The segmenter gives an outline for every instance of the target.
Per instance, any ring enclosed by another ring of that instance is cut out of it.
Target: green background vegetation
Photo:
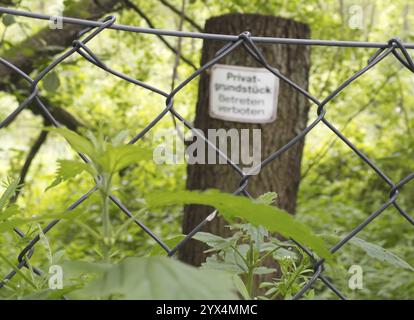
[[[396,182],[409,174],[414,166],[413,124],[413,75],[391,56],[346,89],[326,106],[328,119]],[[343,236],[388,200],[389,187],[329,130],[320,124],[307,136],[303,164],[297,217],[317,234]],[[310,24],[313,39],[377,41],[385,42],[396,35],[409,43],[413,38],[414,6],[405,1],[363,1],[235,0],[229,1],[207,0],[192,0],[187,5],[185,14],[202,26],[209,17],[231,12],[268,14],[290,18]],[[100,128],[105,135],[112,137],[127,128],[130,138],[161,112],[166,102],[162,97],[108,75],[86,61],[77,54],[56,68],[57,78],[41,83],[42,92],[52,103],[69,111],[89,129],[95,132]],[[170,89],[176,56],[155,36],[106,30],[89,44],[90,48],[111,67],[166,91]],[[23,216],[30,217],[61,212],[90,188],[93,181],[86,172],[45,192],[55,177],[57,159],[74,159],[76,154],[59,134],[50,135],[32,165],[21,196],[18,201]],[[414,299],[414,271],[375,260],[355,246],[346,245],[336,256],[337,270],[331,274],[335,284],[352,299]],[[185,189],[185,165],[168,166],[145,162],[133,167],[122,176],[114,176],[115,193],[134,214],[144,208],[143,199],[158,191],[176,192]],[[310,92],[319,98],[324,98],[342,82],[365,65],[375,49],[313,47],[310,81]],[[32,260],[33,265],[45,266],[63,260],[97,261],[96,242],[78,223],[66,220],[49,233],[46,241],[41,241]],[[42,120],[27,109],[12,124],[0,132],[0,177],[18,176],[30,146],[42,129]],[[381,246],[414,266],[414,228],[391,206],[358,236]],[[161,210],[143,211],[139,218],[164,240],[180,234],[182,207],[169,207]],[[120,261],[125,257],[147,255],[154,246],[154,241],[135,225],[128,225],[118,240],[115,258]],[[0,30],[3,52],[36,33],[46,23],[24,18],[15,18],[12,24],[3,20]],[[180,17],[158,1],[134,1],[158,28],[175,29],[179,27]],[[198,87],[196,80],[178,94],[175,100],[176,110],[189,120],[193,120]],[[14,262],[17,255],[27,242],[10,232],[0,233],[0,252]],[[79,209],[88,213],[80,216],[81,223],[95,226],[101,223],[99,196],[94,196]],[[202,40],[183,39],[181,53],[195,65],[199,65]],[[348,268],[355,263],[364,268],[364,290],[351,291],[348,287]],[[146,21],[131,9],[115,13],[118,23],[148,27]],[[349,28],[349,7],[356,4],[363,7],[364,25],[359,31]],[[0,115],[2,119],[19,104],[14,94],[0,92]],[[139,144],[144,147],[154,147],[153,137],[159,129],[174,132],[171,118],[167,116]],[[19,8],[48,13],[55,0],[33,1],[20,2]],[[410,213],[413,206],[413,184],[408,184],[401,192],[399,204]],[[112,204],[109,209],[114,225],[121,225],[127,221]],[[177,83],[190,75],[193,70],[188,64],[180,62]],[[14,297],[27,295],[30,290],[22,278],[17,277],[14,283],[22,285]],[[332,298],[333,294],[317,284],[315,293],[318,298]],[[31,236],[39,231],[37,223],[22,227]],[[0,263],[0,275],[6,274],[11,269],[4,263]],[[184,22],[184,30],[195,30],[192,25]],[[310,110],[310,119],[316,118],[316,108]],[[170,0],[176,8],[180,8],[180,1]],[[174,47],[178,39],[167,38]]]

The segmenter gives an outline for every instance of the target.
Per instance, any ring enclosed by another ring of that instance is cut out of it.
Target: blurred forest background
[[[413,75],[391,56],[353,84],[326,106],[328,119],[396,182],[411,173],[414,166],[414,144]],[[297,216],[319,234],[345,234],[378,208],[388,199],[389,187],[365,164],[331,132],[323,126],[317,126],[306,138]],[[184,30],[201,31],[207,18],[226,13],[256,13],[285,17],[309,24],[313,39],[376,41],[386,42],[396,35],[408,43],[414,39],[414,5],[407,1],[287,0],[190,0],[185,8]],[[153,119],[164,107],[164,98],[112,77],[93,66],[77,54],[59,66],[40,86],[42,95],[53,106],[56,116],[79,131],[101,129],[109,137],[127,128],[131,137]],[[0,169],[2,178],[19,176],[25,163],[29,164],[23,191],[16,200],[27,216],[60,212],[90,188],[93,182],[85,173],[46,192],[46,188],[54,179],[57,159],[76,157],[63,138],[42,132],[44,118],[27,109],[12,124],[0,132]],[[182,39],[181,48],[182,57],[175,75],[177,39],[173,38],[106,30],[89,44],[97,55],[113,68],[168,92],[173,84],[188,77],[200,63],[202,40]],[[340,274],[333,275],[336,284],[351,298],[414,299],[414,271],[395,268],[372,259],[355,247],[345,246],[337,257],[343,269]],[[313,47],[311,53],[310,93],[323,99],[342,82],[365,65],[376,49]],[[41,32],[54,33],[47,28],[47,22],[18,17],[4,16],[0,25],[1,57],[7,58],[21,52],[31,61],[30,72],[34,76],[65,48],[47,45],[47,41],[28,41]],[[157,190],[175,191],[185,189],[186,165],[156,165],[149,162],[126,171],[122,177],[118,177],[116,193],[135,213],[142,208],[142,198]],[[120,0],[100,9],[117,16],[117,23],[175,30],[180,28],[181,0]],[[358,236],[383,247],[414,265],[414,229],[392,206]],[[53,255],[73,259],[94,260],[94,240],[74,222],[65,221],[47,236]],[[0,0],[0,4],[47,14],[55,14],[62,7],[66,16],[89,16],[87,1],[64,0],[10,1]],[[145,212],[140,218],[162,238],[168,238],[181,233],[182,210],[172,208],[162,214]],[[155,242],[135,226],[129,226],[118,242],[120,256],[140,255],[150,251]],[[26,88],[7,76],[0,78],[0,118],[4,119],[27,94]],[[193,120],[197,96],[197,80],[183,90],[175,99],[176,110],[188,119]],[[13,261],[26,242],[11,233],[1,233],[0,238],[0,251]],[[364,289],[352,291],[348,287],[348,268],[355,263],[364,268]],[[150,147],[154,145],[153,137],[159,129],[174,132],[171,118],[167,116],[141,142]],[[400,205],[410,213],[414,205],[413,184],[407,184],[400,197]],[[90,213],[81,223],[97,224],[99,206],[93,198],[81,207]],[[40,245],[33,259],[34,264],[47,264],[48,247]],[[361,6],[363,15],[362,24],[355,25],[353,18],[355,5]],[[319,298],[329,298],[333,294],[321,288],[315,292]],[[23,228],[29,235],[38,232],[36,225]],[[6,274],[11,268],[0,263],[0,275]],[[122,221],[124,217],[116,214],[118,209],[112,206],[113,216]],[[310,120],[316,118],[316,108],[311,107]]]

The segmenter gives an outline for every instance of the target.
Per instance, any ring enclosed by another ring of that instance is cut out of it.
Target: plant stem
[[[249,295],[249,296],[253,298],[254,295],[253,294],[254,289],[253,284],[253,278],[255,266],[254,256],[253,249],[253,244],[254,243],[250,242],[250,247],[249,254],[247,258],[248,262],[248,267],[247,284],[247,288]]]
[[[111,223],[109,213],[109,197],[111,182],[111,175],[103,175],[103,183],[101,191],[102,211],[102,227],[103,225],[102,233],[103,243],[102,247],[103,251],[104,262],[110,263],[111,241],[112,236],[111,233]]]

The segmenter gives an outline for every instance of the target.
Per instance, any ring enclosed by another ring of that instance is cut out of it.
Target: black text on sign
[[[279,85],[279,79],[267,70],[263,68],[256,68],[226,65],[215,65],[212,69],[210,85],[210,116],[219,119],[238,122],[253,123],[267,123],[272,122],[276,119]]]

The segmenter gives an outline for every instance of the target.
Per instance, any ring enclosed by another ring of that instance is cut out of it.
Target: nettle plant
[[[300,248],[290,241],[282,241],[270,235],[264,227],[255,227],[250,224],[237,224],[227,226],[234,232],[231,237],[225,238],[209,233],[199,232],[193,237],[211,247],[204,252],[211,254],[202,265],[202,268],[227,271],[234,274],[233,278],[236,286],[243,299],[288,299],[298,292],[312,275],[313,271],[310,259]],[[263,281],[259,283],[259,288],[265,289],[261,296],[257,289],[257,283],[262,275],[271,275],[271,282]],[[313,290],[310,290],[306,297],[313,297]]]
[[[49,276],[46,270],[40,277],[36,275],[29,259],[25,257],[29,268],[20,270],[0,251],[0,259],[17,272],[18,281],[28,285],[28,289],[10,282],[4,283],[0,296],[24,298],[51,299],[67,298],[110,299],[232,299],[238,298],[251,299],[258,298],[263,299],[288,298],[298,291],[312,274],[312,261],[293,241],[280,239],[294,239],[314,252],[315,259],[324,258],[327,264],[333,264],[334,260],[327,247],[325,237],[315,235],[310,228],[286,212],[272,205],[276,195],[272,192],[254,200],[214,190],[200,191],[153,192],[144,199],[145,209],[137,213],[153,212],[174,205],[198,204],[214,207],[221,216],[229,222],[233,235],[227,238],[201,232],[197,233],[194,238],[208,245],[210,255],[201,269],[186,265],[173,258],[167,258],[165,252],[157,245],[148,256],[138,250],[137,257],[115,259],[117,237],[134,221],[134,216],[118,226],[110,215],[109,208],[116,175],[122,170],[140,161],[152,161],[152,150],[124,143],[128,132],[122,132],[110,141],[101,133],[96,136],[89,132],[85,137],[64,128],[49,129],[63,136],[80,155],[83,160],[59,160],[56,178],[48,188],[52,188],[83,173],[89,174],[95,182],[100,204],[101,224],[99,232],[89,225],[78,223],[99,245],[99,258],[95,262],[77,261],[64,261],[63,254],[53,254],[47,238],[38,223],[55,219],[77,222],[80,217],[91,213],[82,209],[56,213],[21,217],[21,212],[11,199],[19,187],[18,180],[8,182],[0,199],[0,232],[12,232],[13,228],[28,225],[32,231],[22,241],[27,242],[35,233],[39,235],[50,256],[49,265],[58,263],[63,270],[64,284],[62,289],[54,290],[48,287]],[[412,268],[396,256],[365,242],[352,240],[361,248],[377,259],[395,264],[400,267]],[[257,276],[269,274],[271,280],[258,285],[265,292],[260,295],[257,291]],[[171,248],[178,244],[185,236],[179,235],[164,241]],[[312,289],[306,296],[310,299],[313,295]]]
[[[310,258],[293,242],[289,240],[283,240],[271,234],[262,226],[255,226],[251,224],[236,223],[227,226],[232,232],[232,236],[225,238],[210,233],[200,232],[193,237],[205,244],[210,248],[204,252],[211,254],[206,260],[202,267],[206,269],[213,269],[226,271],[232,273],[235,284],[241,296],[245,299],[272,299],[291,298],[309,279],[312,275],[313,270]],[[276,198],[276,193],[268,193],[259,197],[256,202],[269,205],[273,204]],[[262,275],[271,275],[272,282],[263,281],[257,284]],[[309,290],[305,297],[309,298],[313,296],[313,290]],[[264,295],[259,295],[257,287],[264,289]]]

